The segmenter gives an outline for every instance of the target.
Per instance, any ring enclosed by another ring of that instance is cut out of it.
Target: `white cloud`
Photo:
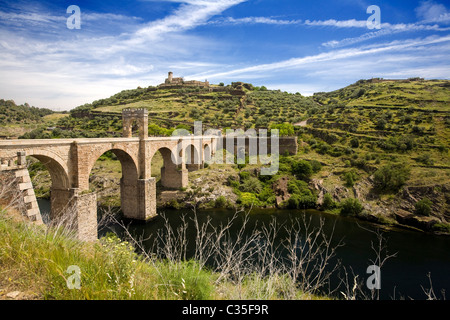
[[[233,6],[248,1],[246,0],[213,0],[209,1],[203,0],[190,0],[178,1],[174,0],[173,2],[181,2],[183,3],[173,14],[162,19],[151,22],[144,27],[139,29],[134,35],[130,41],[133,43],[137,43],[151,39],[159,39],[162,35],[173,32],[177,32],[189,30],[205,23],[212,17],[220,13]]]
[[[231,25],[254,24],[258,24],[279,25],[294,25],[303,24],[302,20],[292,20],[278,19],[271,17],[248,17],[240,18],[227,17],[218,19],[209,22],[209,24],[222,25],[226,25],[230,24]]]
[[[382,55],[387,53],[400,52],[406,50],[410,50],[410,60],[413,61],[420,56],[417,52],[418,49],[432,45],[449,42],[450,40],[450,35],[441,37],[428,37],[424,39],[412,39],[381,44],[374,45],[362,48],[358,48],[342,49],[323,53],[315,55],[298,58],[294,58],[273,63],[257,65],[249,67],[236,69],[212,74],[200,74],[204,77],[215,79],[224,79],[240,77],[249,78],[254,78],[258,77],[262,78],[266,77],[275,72],[282,72],[286,70],[315,69],[314,68],[324,69],[320,65],[331,62],[337,62],[345,60],[351,64],[358,65],[357,60],[363,57],[374,57],[382,63]],[[330,69],[325,70],[329,73]]]
[[[313,20],[315,21],[306,20],[304,24],[310,26],[328,26],[342,28],[367,28],[367,23],[366,21],[356,20],[355,19],[339,21],[334,19],[330,19],[328,20]]]
[[[450,11],[443,5],[430,0],[426,1],[422,1],[420,6],[415,9],[417,17],[420,19],[423,19],[423,22],[450,22]]]
[[[190,1],[173,1],[182,3],[179,8],[165,18],[143,24],[139,18],[107,13],[102,14],[86,12],[82,13],[82,30],[70,32],[65,26],[66,16],[58,16],[36,10],[29,11],[24,6],[19,14],[6,13],[0,10],[1,37],[0,42],[0,68],[2,75],[0,79],[0,97],[15,100],[20,103],[27,102],[35,106],[67,109],[108,96],[124,89],[159,84],[165,79],[168,69],[182,69],[187,72],[210,69],[213,64],[217,68],[220,63],[212,63],[208,57],[203,62],[204,48],[213,47],[210,51],[220,50],[222,44],[212,39],[205,39],[183,33],[205,23],[213,16],[246,0]],[[114,22],[128,32],[116,34],[109,32]],[[95,28],[104,28],[103,32],[97,34],[84,24],[90,23]],[[37,35],[34,28],[30,28],[29,22],[40,24]]]

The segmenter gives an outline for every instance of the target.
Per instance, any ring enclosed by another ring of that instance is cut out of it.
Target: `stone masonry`
[[[188,185],[188,172],[203,168],[205,162],[211,158],[222,144],[222,136],[214,135],[208,136],[148,137],[148,113],[146,109],[125,109],[122,114],[123,122],[123,138],[71,139],[0,140],[0,185],[4,180],[3,176],[8,172],[13,173],[18,182],[15,192],[23,197],[26,209],[24,215],[37,222],[42,221],[26,165],[26,156],[31,156],[42,162],[49,171],[51,178],[51,220],[69,214],[73,216],[73,225],[77,231],[79,238],[86,240],[93,240],[97,238],[97,195],[89,191],[89,175],[97,159],[107,151],[111,151],[116,155],[122,166],[121,191],[121,207],[125,218],[146,221],[156,216],[156,181],[151,172],[151,159],[159,151],[163,158],[163,166],[161,170],[161,184],[165,187],[179,189]],[[297,153],[297,142],[295,137],[281,142],[280,149],[292,154]],[[138,137],[133,137],[133,123],[137,123]]]

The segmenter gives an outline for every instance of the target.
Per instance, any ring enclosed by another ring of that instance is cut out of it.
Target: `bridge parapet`
[[[4,157],[6,156],[0,157],[0,171],[9,170],[13,170],[26,168],[26,153],[22,151],[18,152],[16,156]]]
[[[137,109],[123,109],[122,112],[123,134],[123,137],[130,138],[132,137],[132,130],[133,122],[137,120],[139,132],[139,139],[146,139],[148,136],[148,109],[135,108]]]

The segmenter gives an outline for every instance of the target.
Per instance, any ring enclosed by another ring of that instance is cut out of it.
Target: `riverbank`
[[[95,242],[89,243],[78,241],[72,233],[64,229],[33,225],[15,212],[0,210],[0,299],[53,300],[99,300],[135,300],[206,300],[265,299],[325,299],[318,296],[301,292],[287,276],[278,273],[267,276],[254,274],[244,277],[238,282],[229,278],[221,278],[221,274],[210,270],[194,260],[153,259],[136,253],[133,245],[112,235],[108,235]]]

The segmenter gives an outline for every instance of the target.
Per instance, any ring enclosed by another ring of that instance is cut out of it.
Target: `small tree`
[[[308,161],[304,160],[299,160],[301,161],[293,162],[292,167],[292,172],[298,179],[305,180],[309,180],[311,176],[313,173],[312,165]]]
[[[415,213],[419,215],[429,216],[430,215],[432,210],[431,205],[432,207],[432,201],[427,198],[423,198],[422,200],[418,201],[415,205]]]
[[[357,173],[353,170],[349,171],[344,174],[344,179],[346,183],[344,184],[348,187],[353,187],[354,184],[358,177]]]
[[[350,146],[353,148],[358,148],[359,146],[359,142],[358,138],[355,137],[351,139],[350,142]]]
[[[333,199],[331,195],[328,193],[327,192],[324,196],[323,202],[321,207],[323,210],[327,210],[332,209],[336,206],[336,204]]]
[[[384,166],[377,170],[374,174],[374,182],[375,188],[380,191],[387,192],[397,192],[406,182],[409,178],[410,174],[410,169],[403,164],[389,164]]]
[[[347,198],[341,203],[341,207],[340,214],[346,216],[356,216],[363,211],[363,207],[357,198]]]

